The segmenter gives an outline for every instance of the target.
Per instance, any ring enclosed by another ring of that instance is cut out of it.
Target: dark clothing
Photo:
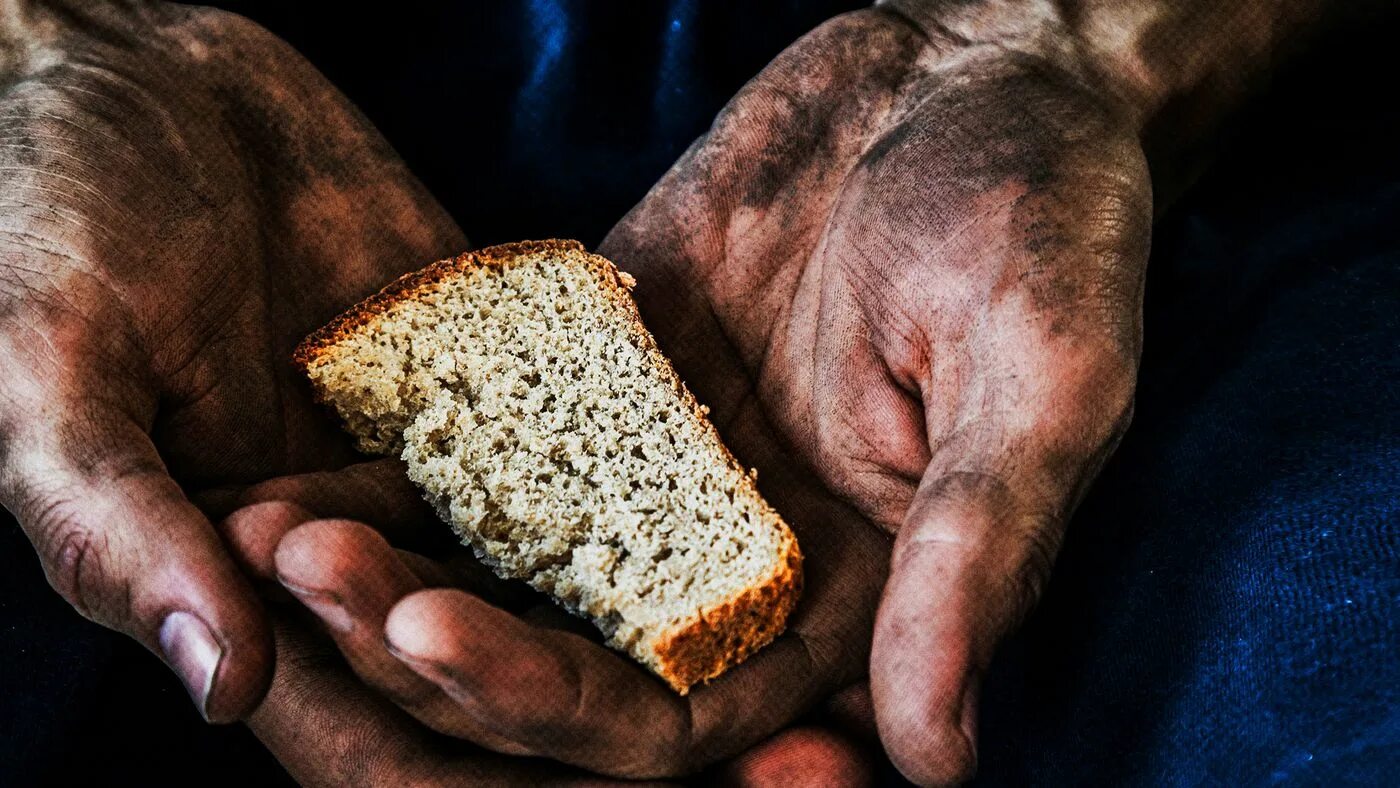
[[[1390,30],[1333,41],[1277,79],[1222,151],[1217,164],[1157,225],[1147,287],[1146,344],[1135,423],[1073,522],[1045,602],[994,666],[983,705],[981,782],[992,784],[1385,783],[1400,770],[1400,236],[1400,107],[1378,88],[1363,101],[1345,89],[1360,75],[1393,74]],[[347,3],[231,3],[295,44],[364,109],[478,244],[541,236],[574,236],[595,245],[750,75],[800,34],[852,2],[529,2],[370,6],[354,12]],[[202,726],[175,678],[137,645],[80,620],[46,585],[32,550],[16,526],[0,525],[0,705],[0,785],[68,783],[95,770],[113,784],[265,783],[278,767],[243,729]]]

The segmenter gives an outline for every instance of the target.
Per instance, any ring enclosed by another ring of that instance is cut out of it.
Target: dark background
[[[988,783],[1385,782],[1400,765],[1400,632],[1400,242],[1400,121],[1391,30],[1378,27],[1335,35],[1279,77],[1239,123],[1208,174],[1167,212],[1156,228],[1148,285],[1146,348],[1135,425],[1074,521],[1045,603],[995,666],[984,705],[983,780]],[[731,93],[785,45],[849,2],[530,2],[456,4],[398,2],[353,12],[349,3],[228,2],[291,41],[370,116],[478,245],[530,237],[573,236],[593,246],[703,128]],[[109,784],[173,785],[266,782],[278,768],[242,728],[204,726],[173,676],[142,648],[80,619],[49,589],[24,534],[6,518],[0,534],[0,785],[68,785],[96,777]]]

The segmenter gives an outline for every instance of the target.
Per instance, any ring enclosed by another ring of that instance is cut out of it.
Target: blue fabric
[[[1380,31],[1330,43],[1276,83],[1211,170],[1157,225],[1149,274],[1145,352],[1135,424],[1077,515],[1044,603],[995,664],[983,702],[982,784],[1385,784],[1400,772],[1400,238],[1400,106],[1346,90],[1358,75],[1390,73],[1391,42]],[[288,38],[360,104],[478,243],[563,234],[596,243],[705,126],[728,97],[783,46],[851,2],[529,0],[469,4],[401,3],[359,11],[339,3],[228,2]],[[235,783],[267,778],[274,768],[242,731],[200,727],[177,684],[139,648],[77,620],[47,588],[21,533],[9,525],[0,558],[1,703],[13,730],[0,731],[0,784],[65,783],[98,762],[107,781],[178,785],[212,771]]]
[[[1348,106],[1331,95],[1330,69],[1289,82],[1246,128],[1215,170],[1158,227],[1148,282],[1145,352],[1135,424],[1074,521],[1045,603],[992,677],[985,729],[985,783],[1388,784],[1400,761],[1400,370],[1400,249],[1394,223],[1400,203],[1400,162],[1387,144],[1400,124],[1395,110]],[[1260,145],[1262,135],[1281,129],[1287,138]]]

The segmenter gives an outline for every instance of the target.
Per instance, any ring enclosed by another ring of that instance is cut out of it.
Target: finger
[[[597,771],[625,776],[655,776],[648,767],[658,758],[648,747],[683,727],[684,707],[658,683],[647,679],[618,658],[576,636],[531,626],[460,591],[434,590],[408,596],[392,609],[384,628],[389,649],[408,667],[440,688],[457,703],[462,718],[523,749]],[[589,723],[581,717],[591,705],[628,709],[629,715],[659,733],[655,739],[623,737],[608,729],[606,716]],[[631,771],[635,764],[645,764],[640,773]]]
[[[1125,429],[1131,415],[1136,366],[1134,344],[1103,332],[1024,330],[1025,317],[1015,313],[990,332],[988,341],[1002,372],[985,374],[976,394],[960,407],[948,401],[945,387],[926,381],[923,393],[928,423],[955,421],[951,430],[934,430],[930,459],[897,536],[889,576],[877,615],[871,658],[871,687],[879,733],[893,762],[907,778],[922,784],[946,784],[967,779],[976,771],[977,706],[980,682],[999,643],[1033,607],[1050,575],[1068,516]]]
[[[267,501],[246,506],[233,512],[220,524],[219,529],[235,558],[249,575],[260,580],[278,582],[274,556],[283,538],[298,526],[321,518],[294,503],[283,501]],[[464,581],[464,573],[444,564],[410,552],[398,550],[398,557],[426,587],[445,586],[471,587],[471,583]]]
[[[827,700],[822,707],[821,720],[824,725],[855,740],[865,742],[878,741],[874,706],[868,682],[861,682],[837,693]]]
[[[714,771],[713,782],[738,788],[797,788],[801,786],[826,786],[830,788],[863,788],[874,784],[874,764],[870,754],[846,738],[832,731],[814,727],[800,727],[787,730],[758,745]]]
[[[880,735],[892,760],[905,776],[921,785],[945,785],[965,781],[975,773],[977,705],[980,680],[999,642],[1032,606],[1048,574],[1060,537],[1061,515],[1018,500],[1005,483],[986,474],[956,473],[945,475],[932,474],[922,482],[896,544],[890,575],[878,615],[871,659],[871,687]]]
[[[322,644],[295,627],[276,621],[276,670],[265,700],[249,718],[249,727],[301,786],[462,785],[552,784],[574,786],[600,786],[608,783],[541,760],[508,758],[438,737],[359,682],[338,661],[330,644]]]
[[[85,617],[128,634],[162,657],[182,680],[201,714],[212,722],[235,720],[251,710],[262,696],[271,674],[272,644],[259,602],[210,524],[170,477],[145,431],[125,414],[90,404],[68,412],[55,424],[12,431],[0,479],[0,497],[23,527],[39,555],[50,583]]]
[[[315,515],[297,504],[285,501],[268,501],[247,506],[232,513],[219,524],[219,529],[235,558],[250,576],[265,582],[276,583],[275,552],[283,537],[297,526],[315,519]]]
[[[274,558],[278,581],[320,619],[355,673],[369,685],[439,731],[478,742],[500,752],[526,755],[527,751],[476,722],[436,685],[416,673],[386,650],[384,624],[389,611],[402,598],[425,587],[423,582],[377,532],[362,523],[343,520],[320,520],[306,523],[290,531],[280,542]]]
[[[407,476],[402,462],[395,459],[382,459],[351,465],[340,469],[277,477],[250,486],[221,488],[200,493],[200,503],[222,519],[238,509],[256,504],[277,501],[291,503],[322,518],[353,519],[369,523],[396,538],[411,537],[425,533],[440,536],[439,519]]]
[[[251,504],[236,510],[220,523],[219,529],[237,560],[252,577],[265,582],[263,590],[275,596],[284,590],[277,582],[274,554],[282,539],[296,527],[313,520],[323,518],[293,501],[274,499]],[[512,610],[522,610],[539,600],[539,596],[523,585],[498,578],[466,549],[454,543],[442,560],[438,561],[404,550],[398,550],[398,557],[425,587],[458,587],[467,589],[499,606]],[[333,485],[328,481],[335,474],[310,474],[304,476],[290,477],[279,485],[282,490],[303,491],[311,484],[337,486],[351,496],[365,494],[355,491],[353,474],[346,483]],[[314,505],[314,497],[293,496]],[[450,534],[450,527],[438,522],[437,527]]]
[[[408,666],[443,689],[474,721],[526,750],[612,776],[642,778],[684,774],[763,738],[811,703],[824,680],[812,668],[808,649],[793,634],[778,639],[738,669],[682,698],[619,655],[578,635],[525,622],[458,590],[431,590],[408,595],[393,608],[384,627],[390,649]]]
[[[219,525],[219,530],[235,559],[249,576],[259,585],[264,596],[284,601],[293,599],[278,581],[274,555],[284,536],[298,526],[319,518],[296,504],[282,501],[268,501],[247,506],[234,512]],[[473,588],[473,576],[422,556],[402,550],[396,551],[399,558],[425,587],[455,587]]]
[[[203,502],[210,509],[227,508],[226,501],[236,499],[243,508],[236,510],[240,518],[250,518],[236,525],[252,532],[272,530],[257,541],[246,544],[248,548],[264,548],[268,566],[277,539],[289,529],[285,510],[252,508],[262,504],[287,504],[322,519],[347,519],[366,523],[382,533],[396,547],[433,556],[436,562],[414,555],[401,556],[428,586],[462,586],[509,610],[519,610],[539,601],[539,596],[522,583],[499,578],[459,542],[452,529],[433,512],[407,476],[403,464],[397,460],[378,460],[352,465],[339,470],[278,477],[236,492],[225,488]],[[307,517],[290,524],[295,526],[314,518]],[[271,518],[270,522],[260,522],[262,516]]]

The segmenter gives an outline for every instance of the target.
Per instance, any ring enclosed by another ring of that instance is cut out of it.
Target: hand
[[[285,477],[258,484],[239,497],[243,505],[222,524],[226,539],[252,576],[266,579],[273,591],[292,595],[321,621],[358,677],[428,727],[504,754],[547,758],[611,776],[645,778],[683,775],[749,750],[829,695],[860,678],[878,579],[880,537],[868,529],[866,542],[847,536],[858,518],[813,492],[769,457],[763,458],[777,477],[772,500],[820,528],[804,551],[824,557],[827,568],[807,576],[806,600],[784,636],[737,669],[682,699],[640,668],[602,646],[595,630],[520,584],[498,580],[455,541],[406,478],[402,463],[388,459],[335,471]],[[821,784],[860,785],[869,779],[869,766],[839,749],[828,758],[833,742],[818,735],[815,754],[777,761],[749,753],[738,761],[786,774],[821,768]],[[390,542],[440,548],[442,562],[390,547]]]
[[[281,543],[275,567],[282,582],[322,617],[358,675],[429,726],[504,753],[538,755],[618,777],[677,775],[738,752],[863,675],[870,631],[876,630],[871,686],[885,744],[906,774],[924,783],[958,780],[972,769],[976,682],[998,640],[1028,608],[1043,583],[1069,509],[1127,422],[1135,368],[1151,193],[1135,132],[1112,104],[1045,60],[996,48],[972,51],[932,41],[903,18],[877,10],[835,20],[793,46],[736,98],[702,139],[608,238],[601,249],[641,281],[636,293],[645,317],[740,459],[759,468],[764,493],[791,522],[807,556],[808,588],[786,635],[729,675],[681,700],[629,663],[577,634],[523,619],[479,594],[429,588],[348,524],[305,526]],[[886,582],[886,533],[901,534],[878,628],[873,621],[877,590]],[[329,564],[329,555],[365,555],[379,566]]]
[[[314,635],[304,623],[282,615],[273,617],[276,648],[275,673],[265,699],[248,720],[248,725],[301,786],[356,786],[519,785],[600,786],[617,784],[537,759],[508,758],[432,734],[357,680],[343,665],[333,645]]]
[[[340,431],[313,407],[287,359],[298,338],[402,271],[463,248],[466,240],[371,126],[313,68],[273,36],[232,14],[163,3],[19,3],[0,29],[0,318],[0,500],[18,519],[38,552],[50,582],[85,616],[129,634],[166,659],[184,680],[201,712],[211,720],[237,719],[256,705],[271,675],[273,642],[259,604],[205,517],[185,492],[344,464],[354,456]]]
[[[1147,169],[1131,114],[1069,60],[1010,33],[988,45],[883,9],[836,18],[789,48],[733,100],[709,130],[607,239],[599,250],[635,276],[642,315],[728,438],[766,419],[815,478],[862,514],[860,526],[898,535],[873,637],[871,685],[881,739],[898,768],[917,783],[937,784],[967,779],[974,769],[978,682],[998,643],[1034,603],[1050,571],[1066,519],[1129,421],[1140,342],[1142,287],[1152,209]],[[832,526],[779,502],[806,548]],[[809,559],[816,571],[836,571],[848,559],[836,550]]]
[[[491,630],[472,631],[464,617],[484,607],[482,600],[517,612],[523,622],[578,641],[589,627],[521,584],[501,581],[458,547],[444,563],[391,547],[384,536],[355,520],[315,518],[309,509],[336,516],[352,513],[375,521],[393,540],[428,544],[449,532],[422,502],[397,462],[382,461],[353,466],[338,472],[288,477],[258,485],[243,496],[245,501],[267,500],[238,509],[221,526],[229,544],[251,575],[266,582],[273,600],[296,598],[319,618],[354,671],[378,691],[358,682],[330,644],[307,636],[306,626],[279,626],[277,673],[264,705],[249,719],[252,728],[302,784],[460,784],[466,782],[587,782],[584,773],[533,757],[532,749],[495,733],[495,720],[476,717],[477,701],[452,694],[437,680],[435,667],[421,673],[419,661],[398,657],[385,643],[395,642],[392,632],[424,606],[441,605],[448,613],[439,619],[431,647],[486,663],[487,680],[511,685],[512,676],[544,659],[539,653],[512,653],[513,642],[491,643]],[[703,776],[703,784],[869,786],[871,757],[850,739],[826,728],[809,726],[783,731]],[[556,684],[546,675],[537,686],[500,693],[501,713],[517,725],[530,712],[531,696],[548,693]],[[409,714],[437,728],[521,757],[505,757],[430,731]],[[474,626],[497,623],[488,611]]]

